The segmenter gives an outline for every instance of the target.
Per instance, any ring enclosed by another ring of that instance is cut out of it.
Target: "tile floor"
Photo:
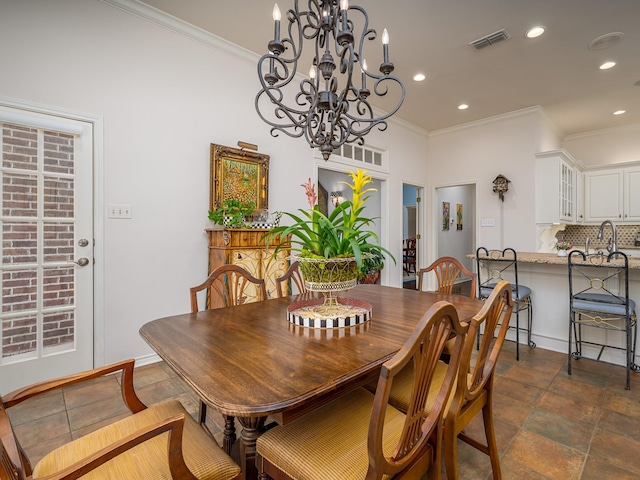
[[[574,363],[574,375],[568,376],[566,370],[566,355],[541,349],[521,348],[521,361],[515,362],[515,343],[506,342],[497,367],[494,404],[494,414],[504,479],[531,480],[554,479],[569,480],[640,479],[640,463],[636,456],[640,450],[640,375],[634,373],[631,391],[624,391],[624,368],[582,359]],[[18,436],[30,458],[36,463],[47,451],[127,414],[120,398],[118,378],[109,376],[85,385],[71,387],[25,403],[9,411]],[[194,416],[197,411],[197,399],[187,386],[163,363],[136,368],[136,390],[143,401],[149,404],[171,397],[177,397]],[[460,441],[459,452],[460,479],[467,480],[492,478],[488,458]],[[481,431],[482,421],[477,417],[467,429],[470,434]],[[215,422],[210,422],[209,426],[220,443],[221,433]]]

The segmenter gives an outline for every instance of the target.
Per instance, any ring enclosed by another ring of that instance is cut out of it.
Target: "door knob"
[[[89,263],[89,259],[85,257],[82,257],[76,261],[71,262],[74,263],[81,267],[87,266]]]
[[[83,238],[78,241],[78,245],[81,247],[85,247],[89,245],[89,240]]]

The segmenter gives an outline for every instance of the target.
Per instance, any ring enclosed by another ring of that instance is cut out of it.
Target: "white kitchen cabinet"
[[[623,221],[623,174],[622,169],[590,171],[585,173],[585,214],[587,222],[601,222],[605,220],[619,221]]]
[[[624,212],[623,220],[626,222],[640,222],[640,166],[636,167],[630,168],[625,168],[623,172],[624,190]]]
[[[635,167],[604,169],[585,172],[585,216],[587,222],[601,222],[605,220],[610,220],[620,222],[640,222],[640,165]]]
[[[584,173],[578,170],[577,173],[577,183],[576,190],[577,194],[576,205],[576,223],[585,223],[585,194],[584,189],[585,182],[584,177]]]
[[[542,224],[559,223],[576,223],[577,219],[578,177],[580,171],[575,160],[563,150],[536,153],[535,173],[536,197],[535,203],[536,207],[536,223]]]

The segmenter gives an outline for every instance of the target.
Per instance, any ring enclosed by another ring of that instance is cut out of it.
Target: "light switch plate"
[[[486,227],[491,227],[495,226],[495,220],[492,218],[485,218],[481,219],[481,226]]]
[[[121,219],[132,219],[132,209],[131,205],[127,204],[108,204],[108,218]]]

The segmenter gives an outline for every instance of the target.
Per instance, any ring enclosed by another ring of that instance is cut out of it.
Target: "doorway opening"
[[[419,207],[421,199],[420,193],[421,189],[415,185],[403,184],[403,233],[402,237],[403,269],[403,288],[416,289],[417,285],[416,276],[419,264],[418,260],[420,250],[424,248],[420,243],[419,216]]]
[[[456,258],[469,270],[474,271],[474,260],[467,255],[475,253],[476,224],[476,184],[471,184],[458,185],[436,188],[436,208],[438,213],[435,217],[436,231],[435,237],[436,241],[436,259],[447,255]],[[454,293],[469,295],[471,282],[467,276],[457,280]]]

